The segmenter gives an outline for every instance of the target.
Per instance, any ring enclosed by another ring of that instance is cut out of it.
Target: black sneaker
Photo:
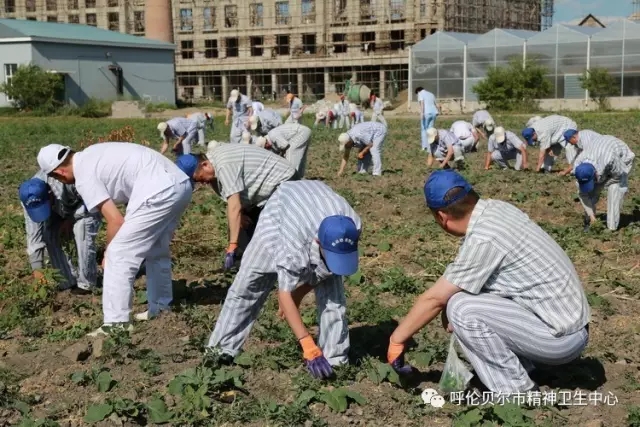
[[[80,296],[89,295],[93,294],[93,291],[89,289],[86,289],[80,288],[76,286],[76,287],[71,288],[70,292],[71,294]]]
[[[585,214],[584,216],[583,214],[583,232],[588,232],[590,228],[590,220],[589,216]]]

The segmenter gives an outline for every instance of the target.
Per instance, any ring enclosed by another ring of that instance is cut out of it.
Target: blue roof
[[[169,43],[98,28],[88,25],[81,24],[61,23],[11,19],[0,19],[0,43],[2,39],[21,38],[31,38],[35,41],[56,42],[79,44],[83,44],[146,48],[174,50],[176,45]]]

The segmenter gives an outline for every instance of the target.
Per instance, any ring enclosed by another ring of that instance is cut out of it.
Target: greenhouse
[[[437,32],[427,37],[412,47],[410,55],[410,101],[415,99],[414,88],[421,86],[441,99],[459,99],[463,101],[475,101],[476,97],[472,90],[475,85],[485,78],[489,69],[496,66],[505,66],[512,60],[534,59],[549,70],[548,77],[552,83],[552,89],[548,98],[563,99],[585,99],[589,96],[580,86],[579,77],[585,70],[596,67],[605,67],[616,80],[619,88],[619,96],[640,96],[640,25],[630,20],[621,20],[603,28],[572,26],[557,24],[542,32],[505,29],[495,29],[484,34]]]

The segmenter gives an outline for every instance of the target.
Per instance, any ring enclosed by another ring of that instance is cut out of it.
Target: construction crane
[[[542,28],[543,31],[549,28],[553,25],[554,5],[554,0],[541,0],[542,2],[541,6]],[[634,0],[637,1],[639,0]]]

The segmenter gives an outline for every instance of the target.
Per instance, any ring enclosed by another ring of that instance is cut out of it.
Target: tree
[[[546,68],[530,60],[526,61],[524,68],[522,59],[515,58],[510,61],[509,66],[493,67],[488,70],[486,78],[474,86],[472,90],[478,97],[479,101],[486,103],[488,108],[499,110],[513,110],[527,107],[531,109],[537,104],[537,100],[546,96],[551,92],[551,82],[545,77],[548,72]]]
[[[0,91],[12,100],[14,107],[22,109],[41,109],[52,108],[61,103],[55,98],[64,87],[60,74],[50,73],[35,64],[20,65],[17,69],[11,80],[0,85]]]
[[[597,104],[599,109],[604,110],[609,109],[609,97],[618,93],[619,87],[614,77],[610,75],[606,68],[593,68],[589,70],[585,70],[579,78],[582,89],[589,91],[590,98]]]

